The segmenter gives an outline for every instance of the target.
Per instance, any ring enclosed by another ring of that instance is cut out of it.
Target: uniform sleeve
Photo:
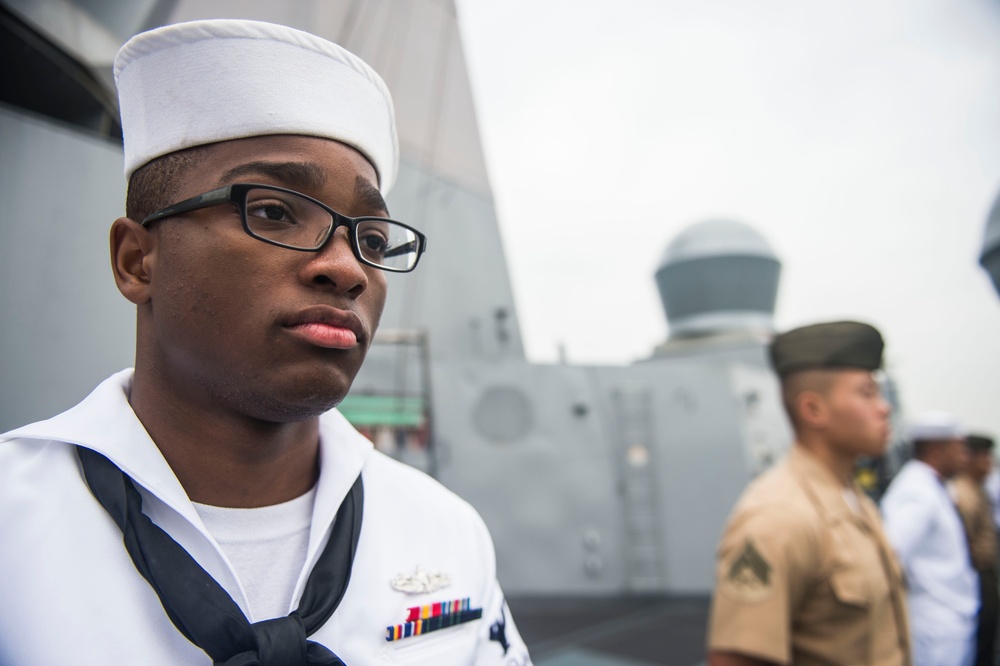
[[[984,491],[990,503],[994,523],[1000,530],[1000,473],[995,468],[988,476],[984,483]]]
[[[787,507],[771,506],[736,514],[727,526],[717,553],[715,587],[709,621],[708,649],[714,651],[730,651],[783,664],[791,662],[791,628],[793,615],[808,588],[820,575],[819,538],[815,525],[789,511]]]
[[[894,494],[890,486],[890,491],[884,499],[882,505],[883,523],[886,536],[896,553],[904,569],[908,569],[916,550],[923,541],[927,531],[931,528],[936,508],[932,502],[927,501],[927,493],[921,493],[918,489],[908,488]]]
[[[475,664],[477,666],[530,666],[531,662],[527,648],[520,636],[498,583],[494,582],[494,592],[490,603],[483,608],[483,620]]]
[[[966,534],[971,542],[978,532],[982,513],[980,509],[978,499],[972,486],[963,479],[954,481],[954,502],[965,529]]]
[[[979,570],[992,568],[996,550],[996,531],[992,524],[992,511],[985,493],[970,478],[960,478],[954,483],[955,495],[955,503],[963,523],[974,567]]]
[[[472,509],[480,552],[479,561],[484,563],[482,617],[479,626],[474,666],[532,666],[527,648],[518,631],[496,576],[495,551],[488,529],[480,516]]]

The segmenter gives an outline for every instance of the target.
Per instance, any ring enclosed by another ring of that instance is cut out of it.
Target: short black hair
[[[994,440],[990,437],[978,434],[971,434],[966,437],[966,444],[969,450],[974,453],[983,453],[992,451],[994,447]]]
[[[129,180],[126,201],[126,216],[133,221],[140,222],[153,213],[175,203],[178,178],[186,171],[196,165],[201,158],[204,146],[197,146],[168,154],[154,159],[134,171]]]

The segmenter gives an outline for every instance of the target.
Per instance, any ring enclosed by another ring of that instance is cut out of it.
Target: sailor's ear
[[[137,305],[142,305],[151,301],[151,285],[153,269],[155,262],[155,239],[149,229],[128,218],[122,217],[113,222],[110,232],[110,251],[112,268],[118,289],[126,299]]]

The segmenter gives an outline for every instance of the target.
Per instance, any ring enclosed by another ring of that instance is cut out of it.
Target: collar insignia
[[[426,572],[418,565],[412,575],[399,574],[391,580],[391,584],[394,589],[409,594],[415,594],[430,593],[451,586],[451,580],[448,575],[440,572]]]

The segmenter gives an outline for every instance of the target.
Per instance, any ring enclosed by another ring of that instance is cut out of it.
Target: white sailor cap
[[[929,411],[918,415],[909,421],[906,430],[909,441],[936,441],[960,439],[964,439],[967,433],[953,414],[943,411]]]
[[[273,134],[308,135],[333,139],[358,149],[375,166],[383,195],[390,190],[398,171],[399,151],[393,104],[385,83],[365,62],[341,47],[320,37],[284,26],[249,20],[206,20],[170,25],[136,35],[121,48],[114,62],[114,75],[118,90],[125,149],[125,178],[154,158],[187,148],[227,140]]]

